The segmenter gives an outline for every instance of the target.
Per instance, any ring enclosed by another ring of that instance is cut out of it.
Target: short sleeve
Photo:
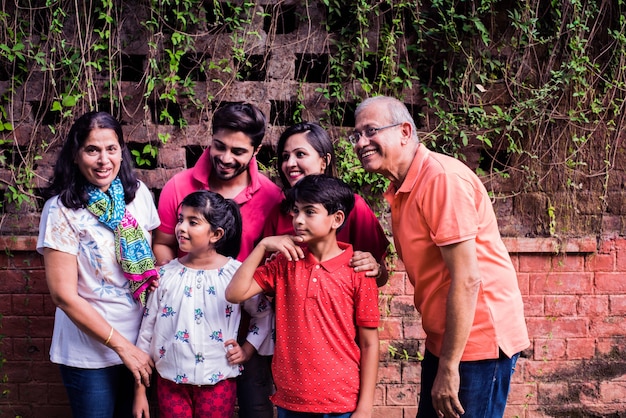
[[[455,173],[442,173],[433,178],[429,183],[422,197],[423,216],[429,227],[432,241],[438,246],[450,245],[476,237],[478,224],[479,225],[476,198],[476,191],[471,183]]]
[[[78,232],[75,228],[79,221],[72,216],[75,212],[62,205],[57,197],[53,197],[46,202],[41,215],[37,245],[37,251],[43,255],[43,248],[51,248],[56,250],[74,255],[78,255],[80,237]]]
[[[142,221],[142,225],[147,231],[151,231],[157,228],[160,224],[160,220],[154,201],[153,195],[144,183],[140,181],[140,186],[137,192],[134,203],[136,201],[138,212],[134,214],[136,218],[141,217]]]

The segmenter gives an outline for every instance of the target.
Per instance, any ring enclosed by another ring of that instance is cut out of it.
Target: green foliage
[[[587,188],[602,190],[600,206],[606,208],[610,174],[618,154],[619,132],[624,123],[626,88],[626,2],[580,1],[565,2],[530,0],[526,2],[435,0],[429,2],[397,0],[322,0],[297,4],[298,35],[287,35],[299,47],[315,41],[313,50],[328,55],[327,78],[314,86],[323,113],[322,124],[349,128],[354,105],[366,96],[385,94],[404,99],[415,116],[421,138],[429,147],[463,159],[478,152],[476,172],[487,178],[511,180],[516,189],[491,193],[496,198],[530,192],[582,191]],[[136,2],[43,0],[35,6],[4,7],[0,11],[0,74],[4,74],[0,102],[0,166],[14,172],[13,178],[0,180],[6,204],[35,203],[36,164],[47,151],[62,140],[73,118],[87,110],[102,109],[135,120],[142,117],[155,140],[134,154],[138,167],[156,158],[159,147],[179,131],[210,119],[210,112],[222,101],[230,101],[241,82],[270,67],[267,61],[277,47],[277,35],[272,32],[280,18],[273,13],[283,5],[257,1],[175,0]],[[339,142],[342,175],[356,188],[378,196],[386,182],[363,171],[348,147]],[[308,114],[304,104],[313,103],[309,87],[299,80],[288,97],[295,102],[288,120],[300,121]],[[546,210],[542,234],[558,235],[564,228],[559,225],[565,208],[576,204],[553,199],[550,211]],[[128,70],[128,43],[146,42],[148,54],[133,82],[123,79]],[[30,117],[37,128],[29,144],[18,140],[19,124]],[[130,26],[148,39],[128,39]],[[323,22],[314,21],[316,10],[323,10]],[[24,102],[24,86],[30,93],[29,103]],[[154,125],[168,125],[167,134]]]
[[[337,167],[339,177],[365,198],[376,213],[380,215],[385,206],[384,201],[380,199],[380,195],[386,190],[389,184],[389,180],[378,174],[366,172],[361,165],[351,143],[345,139],[340,139],[335,145],[335,152],[337,156]]]

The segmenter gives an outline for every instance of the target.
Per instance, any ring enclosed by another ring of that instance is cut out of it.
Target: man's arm
[[[176,236],[173,234],[168,234],[157,229],[153,231],[153,240],[152,247],[156,260],[156,265],[159,266],[166,264],[177,256],[178,244],[176,240]]]
[[[377,376],[379,357],[379,339],[378,330],[374,328],[357,327],[359,335],[358,339],[361,352],[360,365],[360,385],[359,398],[357,403],[357,407],[352,415],[353,418],[367,418],[371,417],[373,406],[375,390],[377,382]]]
[[[437,374],[432,391],[434,409],[446,417],[459,417],[464,411],[460,403],[458,396],[460,382],[459,365],[470,333],[474,318],[481,279],[477,260],[475,240],[471,239],[463,242],[446,246],[440,248],[444,262],[450,273],[451,283],[447,299],[446,316],[446,324]]]

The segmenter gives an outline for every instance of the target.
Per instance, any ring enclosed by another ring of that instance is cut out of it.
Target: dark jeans
[[[100,369],[83,369],[60,365],[62,379],[67,391],[72,412],[74,418],[132,418],[132,411],[134,395],[134,379],[130,371],[123,365],[114,366]]]
[[[459,400],[465,412],[462,416],[466,418],[495,418],[503,416],[510,387],[510,381],[519,357],[519,353],[509,358],[501,352],[499,359],[463,362],[460,363],[460,381]],[[421,387],[417,418],[437,418],[438,416],[433,406],[431,392],[438,366],[439,359],[427,350],[422,364]]]
[[[255,352],[251,359],[244,364],[244,369],[242,373],[237,379],[237,394],[239,410],[238,413],[238,418],[274,418],[273,405],[269,399],[273,391],[273,383],[271,371],[271,366],[272,356],[262,356]]]
[[[277,417],[280,418],[350,418],[353,413],[312,413],[296,412],[277,407],[278,414]]]

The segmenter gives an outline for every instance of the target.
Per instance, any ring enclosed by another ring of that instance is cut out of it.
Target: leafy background
[[[110,1],[35,0],[3,3],[0,15],[0,148],[1,234],[36,230],[36,220],[24,223],[25,215],[38,213],[56,151],[74,118],[91,109],[108,110],[121,120],[131,135],[136,165],[149,178],[152,171],[162,175],[150,184],[156,195],[171,169],[166,153],[177,147],[205,146],[212,111],[223,102],[245,99],[261,105],[270,117],[270,128],[260,160],[272,177],[273,145],[284,126],[305,119],[318,121],[328,128],[337,144],[342,177],[365,195],[382,215],[386,209],[379,196],[387,181],[362,170],[345,140],[353,124],[354,105],[368,95],[389,94],[403,99],[415,117],[421,138],[428,146],[466,161],[482,177],[494,200],[504,235],[560,237],[624,233],[624,168],[626,161],[623,146],[626,41],[624,1],[489,0],[375,1],[358,0],[284,1],[222,1],[212,0]]]

